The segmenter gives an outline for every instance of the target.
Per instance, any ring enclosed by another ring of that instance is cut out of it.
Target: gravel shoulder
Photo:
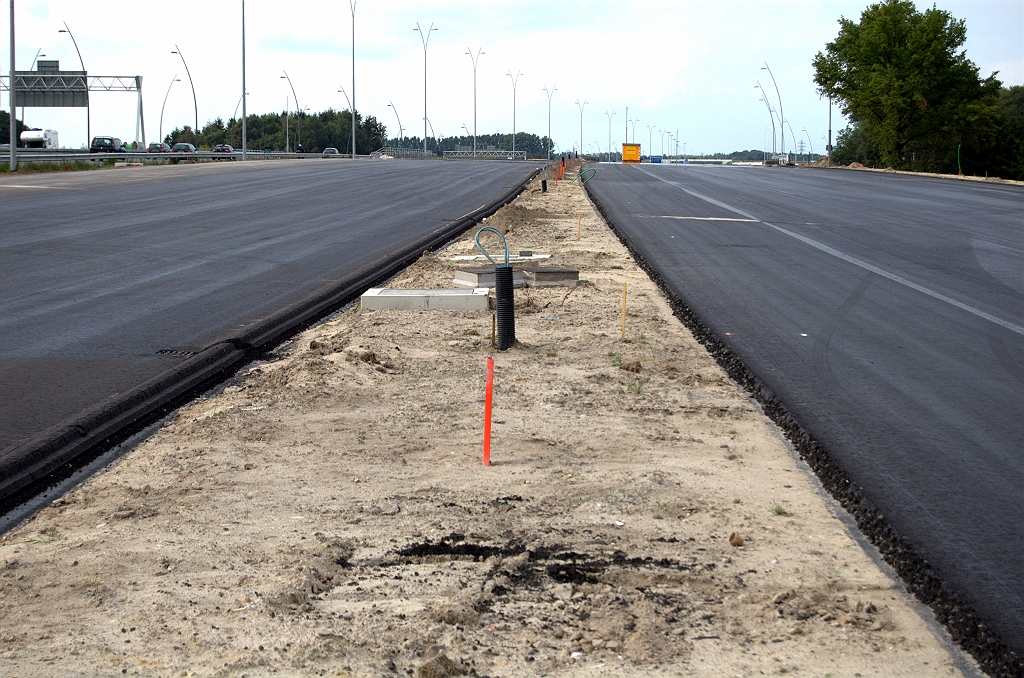
[[[958,651],[928,611],[912,599],[840,513],[774,426],[675,318],[662,295],[592,208],[581,188],[551,181],[545,194],[537,182],[486,222],[507,232],[511,248],[553,254],[547,263],[580,269],[581,286],[516,290],[518,347],[499,354],[490,348],[491,312],[346,310],[280,347],[268,360],[247,366],[222,388],[183,407],[153,436],[0,541],[0,674],[7,676],[259,676],[268,675],[563,676],[758,675],[917,676],[980,675],[973,661]],[[390,287],[451,287],[456,255],[473,253],[472,231],[444,250],[425,254]],[[496,359],[491,467],[480,464],[486,356]],[[626,339],[619,337],[623,283],[628,283]]]

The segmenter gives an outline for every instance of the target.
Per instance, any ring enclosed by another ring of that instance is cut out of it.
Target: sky
[[[558,150],[618,148],[623,141],[640,142],[645,154],[675,151],[675,140],[687,154],[770,148],[772,143],[769,114],[755,86],[759,80],[774,108],[783,110],[787,151],[797,137],[816,152],[824,152],[830,105],[814,91],[812,58],[837,36],[839,17],[858,20],[867,0],[718,0],[632,1],[357,0],[355,11],[355,104],[361,115],[374,115],[396,136],[400,121],[406,135],[424,135],[424,47],[416,27],[433,28],[427,47],[427,117],[436,135],[513,131],[513,76],[520,73],[515,90],[515,130],[547,135],[550,98],[550,130]],[[182,56],[191,74],[200,124],[233,116],[242,92],[241,0],[15,0],[17,70],[28,70],[38,50],[70,71],[81,67],[70,37],[58,31],[68,24],[90,75],[142,76],[146,142],[158,139],[163,104],[163,133],[195,121],[193,95]],[[249,1],[245,2],[247,107],[250,114],[296,108],[286,71],[301,105],[313,112],[348,107],[342,88],[352,97],[352,16],[348,0]],[[1020,0],[934,0],[939,8],[967,21],[966,53],[985,77],[997,70],[1005,86],[1024,84],[1024,2]],[[136,139],[136,94],[92,92],[91,134]],[[79,147],[87,142],[85,109],[29,108],[25,116],[26,125],[58,130],[62,147]],[[3,74],[9,74],[9,1],[0,10]],[[846,124],[835,107],[832,113],[833,135]],[[472,57],[479,50],[474,124],[474,75]],[[0,97],[5,111],[10,107],[6,93]]]

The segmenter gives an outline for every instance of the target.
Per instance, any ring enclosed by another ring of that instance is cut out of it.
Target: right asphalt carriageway
[[[1024,191],[1020,187],[866,172],[759,168],[601,165],[587,189],[624,240],[657,272],[666,286],[771,392],[883,515],[888,523],[1019,657],[1024,655]]]

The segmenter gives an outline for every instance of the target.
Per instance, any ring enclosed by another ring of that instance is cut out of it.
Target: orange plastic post
[[[485,414],[484,424],[483,465],[490,466],[491,416],[492,412],[492,401],[494,370],[494,359],[488,356],[486,366]]]

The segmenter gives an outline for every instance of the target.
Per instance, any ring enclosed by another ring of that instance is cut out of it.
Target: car
[[[192,153],[196,152],[196,147],[189,143],[176,143],[172,148],[172,152],[179,153]]]
[[[225,144],[217,144],[212,150],[212,152],[217,153],[232,153],[236,151],[231,145]]]
[[[164,153],[171,152],[171,147],[167,143],[161,142],[151,142],[148,146],[148,153]]]
[[[99,152],[126,152],[122,142],[119,138],[108,136],[98,136],[93,138],[90,147],[90,152],[96,153]]]
[[[325,156],[331,156],[340,155],[339,150],[333,147],[329,147],[324,149],[323,154]]]

